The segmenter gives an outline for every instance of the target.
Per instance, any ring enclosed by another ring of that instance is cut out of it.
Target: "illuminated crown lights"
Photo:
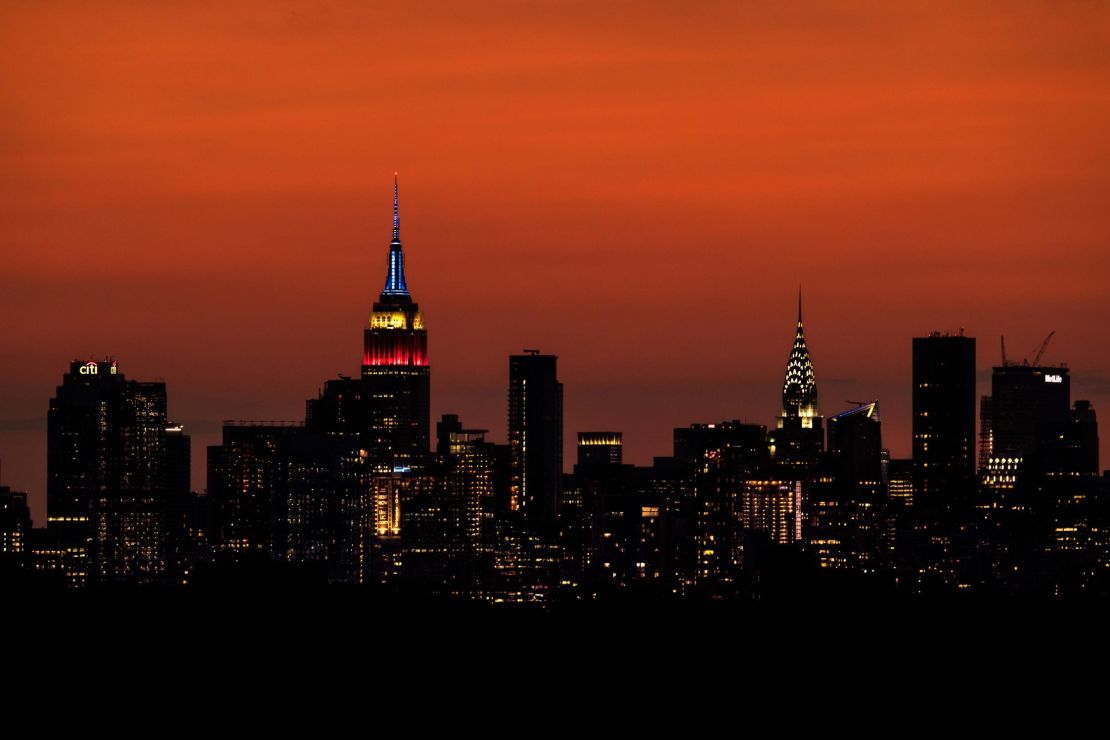
[[[783,391],[783,401],[784,415],[796,415],[811,416],[816,415],[817,391],[813,366],[805,341],[802,322],[799,320],[794,344],[787,365]]]

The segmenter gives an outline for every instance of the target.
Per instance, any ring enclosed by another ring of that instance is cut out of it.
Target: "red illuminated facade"
[[[413,329],[401,327],[370,327],[365,330],[362,366],[428,366],[427,343],[427,333],[423,328]],[[382,312],[397,313],[402,307],[386,305],[375,303],[375,315],[379,315],[379,308]],[[415,319],[419,321],[418,307],[411,303],[406,307],[416,314]],[[413,326],[413,317],[405,310],[406,318],[405,326]],[[372,314],[371,323],[375,320]]]

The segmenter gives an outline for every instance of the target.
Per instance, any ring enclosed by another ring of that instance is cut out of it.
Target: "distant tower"
[[[402,246],[399,236],[398,184],[395,176],[393,227],[386,284],[373,308],[364,336],[364,349],[362,366],[363,400],[366,406],[366,441],[370,464],[376,474],[425,469],[429,457],[430,415],[430,373],[427,350],[427,334],[418,304],[413,301],[406,286]]]
[[[621,465],[623,461],[622,432],[578,432],[577,462],[579,466],[598,465]]]
[[[823,448],[823,420],[818,411],[817,388],[812,361],[805,341],[802,314],[801,290],[799,288],[796,334],[794,342],[787,364],[782,395],[782,414],[777,420],[776,429],[772,436],[772,455],[776,464],[786,468],[805,469],[815,464]]]
[[[1068,367],[1040,366],[1008,364],[993,368],[992,377],[994,457],[1020,458],[1042,470],[1058,470],[1065,432],[1071,420],[1070,375]]]
[[[531,521],[555,521],[562,477],[563,387],[556,377],[556,356],[530,351],[526,354],[510,356],[509,418],[508,428],[511,460],[510,509],[519,511]]]
[[[913,338],[912,367],[913,380],[912,399],[912,444],[915,486],[914,505],[944,509],[957,500],[969,496],[976,464],[975,414],[976,391],[975,368],[975,339],[961,334],[954,336],[935,332],[929,336]],[[998,448],[998,418],[999,398],[994,395],[995,449]]]
[[[877,401],[861,405],[830,417],[828,427],[828,447],[834,470],[843,480],[858,484],[865,481],[877,484],[882,480],[882,461],[883,455],[879,406]]]
[[[993,397],[984,395],[980,399],[980,422],[978,468],[981,472],[987,468],[993,455],[994,444],[993,425]]]

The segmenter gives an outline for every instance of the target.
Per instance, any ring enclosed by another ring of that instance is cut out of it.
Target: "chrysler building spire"
[[[817,416],[817,389],[812,361],[805,340],[802,316],[802,301],[801,290],[799,286],[797,327],[793,348],[788,359],[783,390],[783,416]]]

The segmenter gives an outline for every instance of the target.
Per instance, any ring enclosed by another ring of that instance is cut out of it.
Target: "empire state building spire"
[[[398,188],[398,180],[397,173],[395,173],[394,193],[393,204],[393,234],[392,241],[399,243],[399,211]]]
[[[395,173],[393,208],[393,229],[392,240],[390,244],[389,263],[387,281],[381,296],[409,296],[405,281],[402,245],[399,238],[399,207],[397,174]]]

